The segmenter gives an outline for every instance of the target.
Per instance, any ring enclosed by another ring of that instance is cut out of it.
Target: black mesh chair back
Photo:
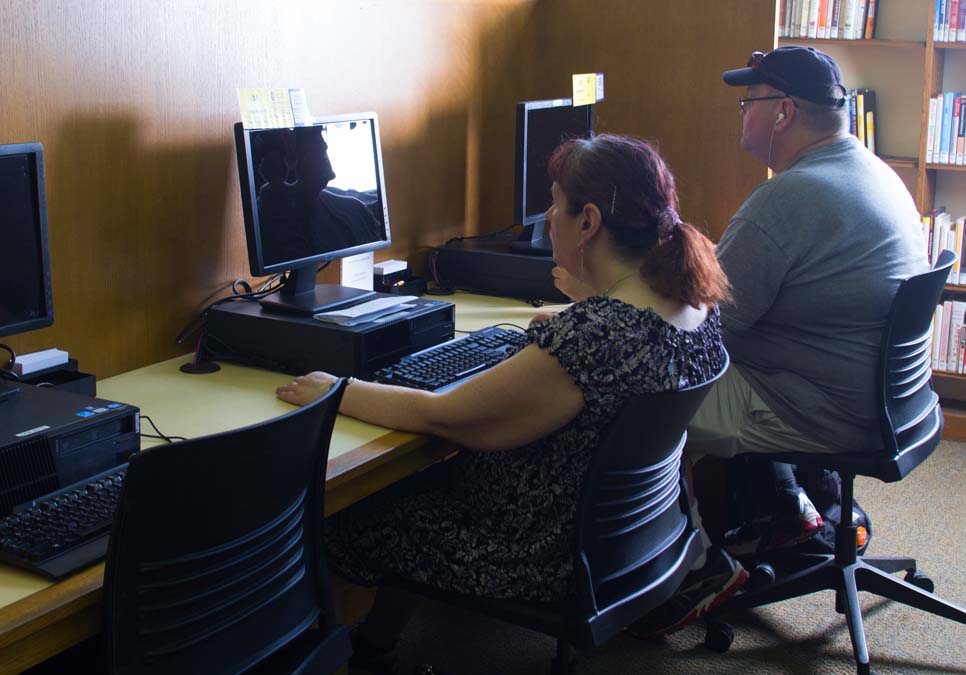
[[[934,269],[901,282],[894,298],[884,331],[876,384],[880,406],[880,429],[884,449],[860,448],[848,453],[784,453],[767,456],[773,460],[821,467],[838,471],[842,480],[841,512],[847,515],[836,529],[834,554],[800,554],[790,557],[780,551],[760,556],[749,589],[730,599],[722,611],[752,608],[824,590],[836,590],[836,611],[845,614],[859,675],[872,673],[858,593],[869,592],[966,624],[966,609],[933,594],[934,582],[919,570],[915,559],[899,557],[876,557],[858,554],[857,527],[848,516],[854,508],[854,477],[859,474],[890,482],[901,480],[932,453],[942,438],[943,418],[938,397],[931,386],[931,321],[956,255],[942,250]],[[774,568],[790,572],[775,581]],[[714,639],[726,650],[730,640]],[[895,572],[906,572],[902,580],[892,576]]]
[[[641,395],[627,402],[595,456],[585,480],[579,509],[576,536],[575,571],[584,635],[576,644],[586,647],[599,645],[671,596],[703,550],[698,532],[690,521],[689,497],[680,471],[687,426],[720,374],[710,381],[677,391]]]
[[[702,552],[699,534],[691,522],[689,501],[680,466],[688,424],[715,381],[729,367],[726,353],[725,364],[713,380],[682,390],[642,395],[627,402],[599,445],[588,468],[577,509],[573,547],[576,597],[572,602],[543,603],[480,597],[440,591],[424,584],[398,580],[394,584],[411,591],[556,637],[557,653],[551,669],[554,674],[572,673],[574,647],[592,650],[669,598]]]
[[[332,673],[351,654],[346,630],[335,623],[322,545],[324,483],[330,437],[345,385],[342,380],[320,400],[286,415],[249,427],[142,451],[131,459],[119,498],[108,554],[105,578],[105,638],[109,672],[116,675],[236,674],[256,666],[274,673]],[[318,620],[319,630],[307,630]]]
[[[906,279],[900,286],[892,304],[883,338],[879,380],[882,421],[881,426],[885,453],[888,458],[874,475],[886,482],[900,480],[930,455],[941,439],[943,420],[938,398],[931,385],[931,364],[932,320],[951,267],[957,258],[953,252],[946,250],[941,253],[932,271]]]

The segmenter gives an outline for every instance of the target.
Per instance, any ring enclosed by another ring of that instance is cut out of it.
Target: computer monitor
[[[541,255],[551,255],[552,249],[549,236],[544,236],[545,213],[552,203],[551,181],[548,175],[548,162],[552,153],[562,141],[572,138],[588,137],[593,132],[594,105],[572,106],[572,99],[555,99],[517,103],[516,116],[516,149],[514,215],[515,223],[525,226],[521,239],[510,244],[513,251]]]
[[[47,235],[47,219],[43,162],[43,146],[39,143],[0,145],[0,337],[49,326],[53,321],[52,296]],[[0,377],[0,401],[19,394],[19,387]],[[6,355],[0,351],[0,360]]]
[[[273,129],[245,129],[241,123],[235,124],[235,137],[250,270],[255,277],[288,271],[288,278],[281,291],[260,301],[266,309],[308,314],[351,304],[375,293],[331,284],[315,285],[319,263],[387,247],[391,244],[389,217],[377,114],[370,112],[316,118],[310,126]]]

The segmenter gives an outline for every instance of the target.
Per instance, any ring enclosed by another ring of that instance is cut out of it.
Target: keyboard
[[[12,514],[0,519],[0,561],[55,579],[67,576],[84,567],[102,560],[106,555],[117,499],[126,469],[125,464],[16,508]]]
[[[489,327],[406,356],[395,363],[376,372],[373,378],[378,382],[434,391],[445,391],[502,361],[527,344],[526,333],[495,327]]]

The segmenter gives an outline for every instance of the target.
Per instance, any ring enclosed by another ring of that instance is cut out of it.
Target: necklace
[[[609,293],[615,289],[618,285],[634,276],[633,272],[620,278],[599,294],[605,297],[609,297]]]

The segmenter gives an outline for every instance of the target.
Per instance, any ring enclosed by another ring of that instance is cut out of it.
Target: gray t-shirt
[[[734,304],[721,308],[725,343],[737,368],[763,400],[786,424],[833,449],[856,451],[882,447],[877,425],[875,377],[883,326],[899,282],[928,268],[919,214],[906,188],[896,174],[852,136],[808,151],[788,169],[756,187],[732,219],[718,246],[718,256],[734,289]]]

